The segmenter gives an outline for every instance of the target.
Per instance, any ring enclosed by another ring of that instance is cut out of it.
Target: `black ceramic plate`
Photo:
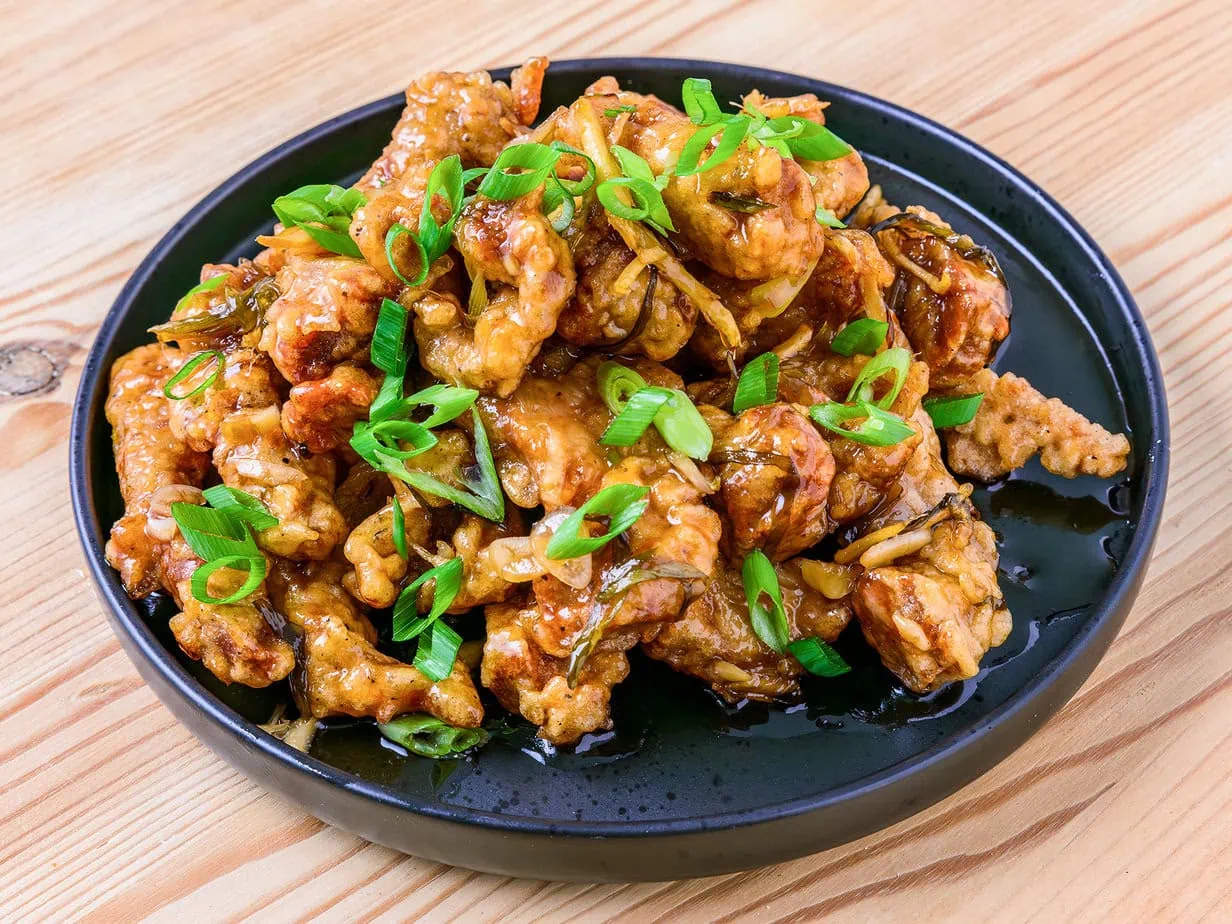
[[[1015,306],[1013,333],[997,362],[1112,429],[1132,433],[1131,467],[1119,481],[1055,479],[1033,463],[1006,482],[976,492],[975,501],[1001,539],[1002,584],[1015,618],[1012,637],[986,657],[979,677],[921,698],[907,693],[880,667],[853,626],[838,644],[856,669],[844,678],[811,682],[804,702],[793,708],[725,708],[698,683],[641,658],[613,697],[614,733],[585,740],[576,753],[545,753],[527,732],[494,742],[471,761],[436,763],[386,749],[368,723],[330,724],[306,757],[257,729],[278,693],[223,688],[181,656],[166,632],[166,610],[131,603],[102,556],[106,531],[121,510],[103,406],[112,359],[148,339],[146,332],[197,279],[200,264],[253,253],[252,237],[271,226],[270,201],[305,182],[349,182],[380,152],[402,106],[401,97],[390,97],[330,121],[277,148],[230,179],[178,222],[132,276],[104,322],[85,368],[73,420],[71,472],[75,514],[86,555],[115,630],[145,679],[174,713],[229,763],[328,822],[410,853],[458,865],[519,876],[594,880],[661,879],[722,873],[799,856],[863,835],[917,811],[975,778],[1018,746],[1070,697],[1108,647],[1136,595],[1159,522],[1167,470],[1167,419],[1162,380],[1142,317],[1108,259],[1056,203],[1008,165],[946,129],[877,99],[803,77],[718,63],[647,59],[557,62],[548,73],[543,112],[571,100],[599,75],[613,73],[627,87],[677,101],[683,75],[709,76],[721,101],[756,87],[773,96],[812,92],[833,103],[827,122],[864,154],[872,176],[894,203],[926,205],[995,250],[1010,281]]]

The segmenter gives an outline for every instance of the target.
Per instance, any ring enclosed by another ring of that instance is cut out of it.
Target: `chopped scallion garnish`
[[[843,229],[847,227],[832,211],[821,205],[817,205],[815,211],[816,220],[821,224],[828,227],[836,229]]]
[[[456,598],[461,586],[463,574],[463,562],[461,558],[453,558],[426,571],[401,591],[394,605],[392,636],[394,641],[403,642],[419,638],[414,664],[427,676],[435,682],[443,680],[451,672],[461,640],[450,627],[436,623]],[[420,616],[418,612],[418,590],[429,580],[434,581],[432,605],[427,615]],[[442,628],[448,631],[437,631]]]
[[[461,728],[450,725],[432,716],[423,714],[402,715],[387,723],[378,723],[378,728],[384,737],[419,756],[435,759],[453,757],[483,745],[490,736],[481,728]]]
[[[656,177],[648,163],[638,155],[619,145],[614,145],[611,149],[621,168],[623,176],[612,178],[599,185],[595,193],[602,205],[610,212],[618,217],[633,221],[643,222],[662,235],[676,230],[661,193],[670,179],[666,174]],[[627,189],[634,201],[633,205],[625,204],[616,191],[621,188]]]
[[[610,118],[614,118],[623,113],[631,113],[637,111],[637,106],[627,104],[604,109],[604,115]]]
[[[639,519],[648,507],[649,487],[631,484],[616,484],[602,489],[566,518],[556,529],[546,548],[546,557],[552,560],[570,559],[595,551],[623,533]],[[582,535],[582,525],[587,515],[610,517],[609,532],[594,537]]]
[[[836,677],[850,672],[851,668],[833,647],[818,637],[806,637],[790,643],[786,648],[801,664],[810,673],[824,677]]]
[[[384,471],[397,477],[418,490],[447,500],[494,522],[501,522],[504,518],[504,496],[493,459],[487,434],[477,410],[471,407],[473,424],[476,465],[475,469],[464,472],[462,478],[465,490],[459,489],[445,483],[424,471],[409,470],[403,465],[381,467]]]
[[[888,322],[867,318],[861,318],[847,325],[835,336],[830,345],[831,351],[849,357],[855,353],[873,356],[885,341],[889,327]]]
[[[173,311],[173,315],[177,312],[191,299],[195,296],[204,292],[208,292],[213,290],[224,284],[228,277],[226,272],[201,282],[186,292],[178,301]]]
[[[773,403],[777,398],[779,374],[779,357],[774,352],[767,352],[750,361],[741,372],[737,384],[732,408],[734,413],[738,414],[751,407]]]
[[[490,199],[503,201],[517,198],[530,192],[542,185],[553,172],[560,153],[547,145],[534,142],[509,145],[503,149],[479,186],[478,193]]]
[[[967,395],[926,398],[921,404],[937,429],[959,426],[970,422],[976,415],[984,397],[983,393]]]
[[[357,190],[344,188],[330,184],[305,185],[273,201],[272,208],[279,221],[286,227],[300,227],[319,245],[330,252],[361,259],[363,255],[349,234],[349,228],[354,212],[366,203],[366,198]]]
[[[815,405],[810,409],[810,417],[821,426],[843,437],[865,445],[882,447],[895,445],[912,436],[915,432],[900,416],[884,410],[871,403],[861,401],[853,405],[834,402]],[[863,422],[852,429],[842,425],[861,418]]]
[[[385,253],[391,268],[401,281],[408,286],[420,286],[426,280],[431,264],[443,255],[451,245],[454,227],[463,204],[464,175],[459,156],[455,154],[443,159],[436,164],[429,176],[420,216],[418,234],[400,224],[393,225],[386,234]],[[403,236],[409,236],[418,254],[418,270],[414,278],[408,279],[399,268],[393,252],[394,243]],[[438,194],[445,196],[449,206],[450,215],[443,225],[437,221],[432,210],[433,201]]]
[[[217,350],[199,352],[189,359],[164,385],[163,393],[169,400],[182,400],[191,398],[204,391],[218,380],[225,366],[224,354]],[[175,388],[193,375],[204,364],[212,360],[215,365],[207,377],[185,394],[176,394]]]
[[[652,422],[669,446],[695,459],[707,459],[713,444],[713,435],[697,408],[683,391],[649,386],[641,376],[633,370],[610,361],[601,364],[597,373],[600,396],[616,417],[599,440],[602,445],[631,446]]]
[[[203,490],[203,495],[210,506],[235,518],[247,522],[256,530],[269,529],[278,524],[278,519],[271,514],[266,506],[255,497],[241,490],[220,484]]]
[[[904,386],[912,360],[910,351],[902,347],[894,347],[874,356],[864,365],[854,382],[847,397],[847,403],[860,402],[874,403],[880,409],[887,410],[891,407]],[[890,390],[879,399],[873,402],[873,386],[876,380],[887,374],[893,374],[894,380]]]
[[[764,553],[754,549],[746,557],[741,571],[752,628],[760,640],[777,653],[782,653],[788,645],[789,631],[779,580],[772,563]],[[768,598],[769,606],[762,599]]]
[[[408,560],[409,556],[406,535],[405,516],[399,499],[395,496],[392,501],[392,542],[399,556]]]
[[[179,502],[171,504],[171,512],[186,542],[203,563],[194,570],[190,583],[192,595],[200,602],[211,605],[234,604],[257,590],[266,576],[268,565],[266,558],[256,544],[250,524],[262,528],[277,525],[277,521],[257,499],[237,489],[225,488],[221,491],[212,488],[205,492],[210,503],[223,505],[211,507]],[[221,598],[212,597],[209,592],[209,577],[222,568],[247,571],[247,578],[237,590]]]

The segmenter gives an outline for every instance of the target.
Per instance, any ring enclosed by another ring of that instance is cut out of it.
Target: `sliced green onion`
[[[776,207],[774,204],[755,197],[743,197],[720,190],[710,193],[709,201],[730,210],[748,214],[752,214]]]
[[[898,415],[883,410],[868,402],[860,402],[855,405],[842,404],[833,402],[813,406],[810,410],[810,415],[815,422],[829,430],[861,444],[881,447],[895,445],[914,435],[915,431]],[[851,429],[842,426],[842,424],[864,417],[864,422]]]
[[[603,433],[599,441],[600,445],[609,446],[629,446],[634,444],[654,421],[656,416],[672,399],[672,390],[658,387],[645,387],[633,394],[627,401],[623,410],[616,416]]]
[[[431,265],[431,260],[426,248],[418,235],[400,223],[396,223],[389,228],[386,235],[384,248],[386,259],[390,267],[399,280],[408,286],[421,286],[426,279]],[[417,252],[419,269],[414,278],[407,278],[402,272],[394,255],[393,249],[396,242],[404,236],[409,237],[411,243]]]
[[[851,668],[833,647],[817,637],[808,637],[790,643],[786,648],[801,664],[806,670],[815,675],[826,677],[836,677],[850,672]]]
[[[475,470],[469,470],[463,473],[463,480],[466,490],[461,490],[445,483],[426,472],[409,470],[400,465],[396,470],[389,466],[382,469],[422,492],[443,498],[494,522],[501,522],[504,518],[504,496],[497,473],[486,431],[476,409],[471,407],[474,428]]]
[[[851,153],[852,147],[823,125],[796,115],[788,115],[767,120],[766,126],[773,136],[784,140],[792,155],[796,160],[815,161],[827,161],[842,158]]]
[[[554,169],[560,153],[547,146],[533,141],[509,146],[502,150],[496,161],[485,176],[478,189],[478,193],[490,199],[503,201],[517,198],[532,191],[544,183]]]
[[[408,360],[405,348],[405,339],[407,323],[407,311],[401,304],[385,297],[382,301],[376,326],[373,332],[371,344],[371,360],[373,365],[386,373],[400,376],[405,372]]]
[[[230,554],[211,559],[196,568],[191,577],[190,586],[194,598],[200,602],[210,605],[227,605],[236,603],[256,591],[260,586],[266,575],[268,565],[263,555]],[[217,571],[223,568],[229,568],[247,571],[247,578],[237,590],[227,596],[216,598],[210,595],[208,587],[209,578]]]
[[[685,110],[691,121],[699,125],[709,125],[722,119],[724,115],[713,93],[711,81],[705,78],[685,78],[682,87],[682,100]]]
[[[611,361],[602,363],[597,371],[597,376],[600,396],[617,417],[609,426],[599,441],[603,445],[630,445],[640,437],[651,421],[669,446],[695,459],[707,459],[713,444],[713,434],[693,403],[683,391],[648,386],[640,374]],[[643,422],[647,411],[653,405],[657,409],[648,422]],[[647,393],[646,397],[632,401],[640,393]]]
[[[623,533],[639,519],[648,507],[649,487],[630,484],[615,484],[601,490],[571,514],[557,527],[545,551],[546,557],[552,560],[570,559],[595,551]],[[609,532],[592,538],[581,534],[583,520],[588,516],[610,516]]]
[[[819,204],[815,210],[815,216],[817,221],[821,224],[828,227],[836,229],[843,229],[847,227],[832,211]]]
[[[161,342],[180,340],[186,337],[206,336],[212,339],[253,330],[262,321],[269,306],[281,295],[274,277],[262,276],[247,289],[239,293],[224,292],[224,298],[220,304],[210,306],[204,313],[190,317],[178,318],[149,328],[149,332],[154,333]]]
[[[184,502],[176,502],[171,505],[171,512],[183,536],[196,555],[204,561],[231,555],[245,555],[259,553],[244,523],[226,511]]]
[[[392,502],[392,541],[395,549],[401,558],[408,560],[409,556],[406,535],[405,516],[399,499],[395,496]]]
[[[618,162],[624,175],[605,181],[596,190],[596,195],[602,205],[611,213],[628,220],[644,222],[661,234],[676,230],[662,197],[662,190],[670,179],[667,175],[656,177],[648,163],[637,154],[619,145],[615,145],[610,149]],[[628,189],[634,200],[634,206],[626,205],[616,192],[620,188]]]
[[[593,160],[583,152],[572,146],[560,141],[553,141],[549,146],[551,150],[558,152],[558,164],[560,155],[567,154],[582,158],[586,164],[586,172],[580,180],[571,180],[557,177],[557,182],[570,196],[580,196],[587,192],[595,183],[597,172]]]
[[[863,318],[852,322],[839,331],[830,345],[831,351],[849,357],[855,353],[873,356],[885,341],[889,327],[888,322],[867,318]]]
[[[436,409],[420,426],[430,428],[452,421],[473,406],[479,395],[477,390],[443,384],[437,384],[421,390],[403,399],[403,403],[408,409],[428,405],[432,406]]]
[[[983,392],[969,395],[927,398],[921,403],[933,422],[934,426],[938,429],[963,425],[974,419],[984,397]]]
[[[452,726],[432,716],[424,714],[402,715],[387,723],[377,724],[382,736],[419,756],[435,759],[452,757],[482,746],[489,738],[489,734],[481,728],[460,728]]]
[[[413,664],[423,674],[435,682],[442,681],[451,674],[463,639],[452,627],[441,621],[431,623],[420,636]]]
[[[618,414],[623,410],[628,399],[637,391],[647,387],[645,379],[634,370],[613,361],[604,361],[597,369],[597,379],[599,395],[613,414]]]
[[[735,115],[720,122],[698,129],[689,139],[683,147],[673,172],[677,176],[690,176],[708,171],[724,163],[739,149],[749,131],[750,121],[747,116]],[[701,158],[711,140],[717,134],[721,135],[713,152],[703,162]]]
[[[381,386],[369,409],[369,420],[376,421],[397,416],[402,402],[402,394],[404,387],[403,375],[397,375],[386,373]]]
[[[460,590],[463,574],[463,562],[461,558],[453,558],[426,571],[401,591],[394,605],[393,614],[393,641],[404,642],[416,637],[441,616],[453,602]],[[429,580],[434,581],[433,602],[428,614],[419,617],[417,605],[417,591]]]
[[[189,290],[180,298],[175,307],[173,314],[177,312],[191,299],[196,295],[205,292],[211,291],[222,285],[228,277],[227,273],[223,273],[201,282]]]
[[[256,530],[270,529],[280,522],[260,500],[244,491],[221,484],[203,490],[203,496],[210,506],[236,519],[249,523]]]
[[[847,397],[847,402],[871,402],[883,410],[889,410],[903,388],[912,359],[910,351],[902,347],[894,347],[874,356],[866,363],[855,380]],[[890,373],[894,374],[894,382],[889,391],[873,403],[873,384],[882,376]]]
[[[366,198],[357,190],[344,188],[330,184],[314,184],[301,187],[274,200],[271,208],[284,227],[301,227],[321,247],[332,252],[360,259],[364,256],[349,234],[349,226],[355,211],[366,203]]]
[[[391,465],[401,470],[401,462],[422,454],[437,444],[437,437],[425,426],[406,420],[384,418],[374,421],[356,423],[350,445],[358,455],[378,470],[387,471]],[[412,448],[404,450],[400,447],[399,442],[409,442]]]
[[[741,571],[752,627],[758,638],[777,653],[782,653],[788,645],[789,631],[779,580],[772,564],[766,555],[758,550],[753,550],[746,557]],[[763,601],[763,597],[770,599],[768,607]]]
[[[738,380],[732,407],[733,413],[738,414],[751,407],[773,403],[777,398],[779,374],[779,357],[774,352],[767,352],[750,361],[742,371]]]
[[[225,366],[224,354],[217,350],[199,352],[189,359],[164,385],[163,392],[168,399],[175,400],[183,400],[193,397],[202,392],[217,381]],[[216,364],[209,376],[185,394],[176,394],[174,390],[176,386],[180,384],[193,375],[197,368],[212,359]]]
[[[605,109],[604,111],[604,115],[609,118],[614,118],[623,113],[630,112],[637,112],[637,106],[627,104]]]

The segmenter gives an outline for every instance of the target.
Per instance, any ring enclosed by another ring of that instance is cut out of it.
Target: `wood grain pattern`
[[[1191,920],[1232,918],[1232,543],[1232,158],[1231,4],[1217,0],[1103,3],[809,2],[584,2],[550,5],[457,1],[364,5],[312,3],[6,3],[0,14],[0,163],[8,192],[0,201],[0,243],[15,262],[0,277],[0,345],[31,343],[58,366],[58,378],[42,393],[0,399],[0,520],[7,530],[0,593],[0,917],[9,920],[406,920],[861,920]],[[156,239],[207,190],[277,142],[331,115],[395,90],[421,70],[509,64],[529,55],[670,54],[736,60],[817,75],[891,99],[956,128],[1014,163],[1062,201],[1114,258],[1146,313],[1163,362],[1172,406],[1174,465],[1167,516],[1143,595],[1111,652],[1075,699],[1030,742],[976,783],[916,817],[839,850],[754,872],[685,883],[586,886],[500,879],[404,857],[324,826],[229,770],[176,723],[141,682],[109,631],[84,574],[65,494],[67,420],[83,354],[119,286]]]

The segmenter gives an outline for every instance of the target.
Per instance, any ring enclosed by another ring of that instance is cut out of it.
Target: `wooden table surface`
[[[1232,920],[1232,515],[1232,104],[1232,4],[1219,0],[1179,3],[762,2],[504,3],[451,0],[383,4],[258,3],[6,2],[1,16],[0,155],[7,192],[0,202],[0,242],[14,260],[0,283],[0,521],[6,530],[0,614],[0,919],[430,918],[516,921],[629,919],[1074,920]],[[1167,514],[1145,589],[1113,648],[1073,701],[1032,740],[977,782],[914,818],[840,849],[754,872],[683,883],[583,886],[503,879],[408,858],[327,827],[232,771],[180,726],[142,683],[108,628],[84,572],[65,489],[68,419],[81,364],[103,314],[139,259],[189,206],[250,159],[322,119],[398,89],[423,70],[505,65],[535,52],[561,57],[613,54],[685,55],[759,64],[826,78],[890,99],[952,126],[1015,164],[1059,199],[1111,254],[1144,310],[1164,366],[1172,411],[1173,464]],[[60,376],[38,393],[12,396],[51,362]]]

